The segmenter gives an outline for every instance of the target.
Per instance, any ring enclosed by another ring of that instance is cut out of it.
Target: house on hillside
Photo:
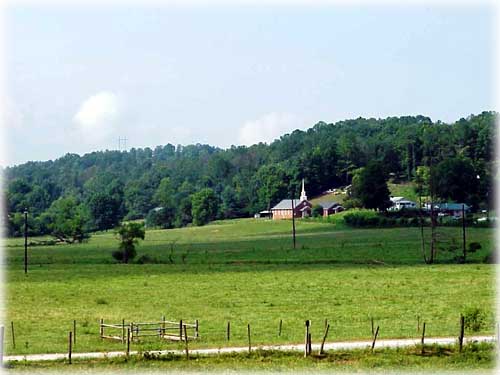
[[[403,209],[413,209],[417,208],[417,206],[416,202],[411,201],[403,197],[391,197],[390,199],[392,203],[392,206],[387,210],[392,211],[399,211]]]
[[[307,200],[307,196],[305,190],[304,180],[302,180],[302,190],[301,194],[300,199],[284,199],[271,209],[273,220],[287,219],[291,219],[292,217],[299,218],[307,217],[311,215],[312,208],[312,204]]]
[[[462,217],[462,209],[463,207],[466,214],[470,211],[471,207],[466,204],[460,203],[434,203],[433,207],[435,212],[436,211],[441,215],[448,215],[456,217]],[[431,206],[428,202],[424,207],[425,210],[430,211]]]
[[[326,217],[330,215],[335,214],[344,210],[344,207],[339,204],[339,203],[332,201],[328,202],[322,202],[318,203],[323,209],[323,217]]]

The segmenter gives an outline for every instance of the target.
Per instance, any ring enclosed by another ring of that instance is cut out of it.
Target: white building
[[[391,211],[399,211],[403,209],[413,209],[417,208],[416,202],[411,201],[403,197],[391,197],[390,199],[392,203],[392,206],[388,209]]]

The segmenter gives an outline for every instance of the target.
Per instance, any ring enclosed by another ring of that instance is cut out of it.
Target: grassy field
[[[292,371],[296,372],[311,371],[317,372],[328,371],[343,371],[356,372],[369,370],[382,373],[393,372],[398,373],[418,370],[425,371],[453,370],[470,373],[494,373],[495,348],[490,344],[472,344],[464,347],[463,353],[459,353],[454,345],[449,347],[427,346],[423,355],[419,347],[415,347],[400,349],[377,349],[373,353],[369,350],[360,350],[328,352],[321,356],[314,354],[305,359],[301,353],[293,352],[283,352],[257,351],[250,354],[223,354],[216,356],[201,356],[191,355],[188,361],[184,356],[168,355],[164,356],[140,355],[128,358],[121,358],[102,360],[75,360],[70,366],[67,361],[28,363],[13,363],[10,368],[19,372],[40,373],[47,371],[64,373],[70,371],[87,371],[92,370],[104,372],[134,370],[140,368],[142,373],[155,373],[164,370],[198,372],[215,371],[219,372],[266,371],[274,372]]]
[[[74,351],[121,350],[123,344],[99,340],[98,323],[101,317],[107,322],[159,320],[163,314],[170,320],[199,320],[201,338],[192,347],[217,347],[246,344],[246,324],[251,323],[253,344],[302,342],[304,319],[311,319],[313,341],[320,340],[325,318],[331,322],[330,340],[367,339],[371,337],[370,316],[380,328],[380,338],[417,337],[417,316],[427,321],[427,336],[457,336],[459,314],[471,308],[479,308],[485,315],[485,323],[478,334],[494,333],[494,266],[481,262],[493,249],[493,230],[488,228],[468,228],[468,241],[480,242],[483,248],[469,258],[470,263],[461,266],[450,262],[454,255],[440,249],[438,264],[428,266],[421,262],[419,228],[369,229],[352,230],[341,225],[303,221],[297,223],[297,249],[293,249],[290,236],[291,222],[243,219],[210,224],[204,227],[167,230],[150,230],[138,248],[138,256],[147,255],[153,264],[116,264],[110,254],[118,245],[113,232],[95,234],[89,242],[79,245],[33,246],[30,250],[30,270],[27,277],[23,272],[23,248],[21,239],[5,240],[7,320],[15,323],[16,349],[12,346],[10,328],[6,333],[6,351],[11,354],[65,352],[68,332],[72,329],[73,319],[77,319],[77,344]],[[141,350],[177,348],[178,344],[152,338],[131,348]],[[460,239],[460,228],[440,228],[440,239],[444,247],[451,238]],[[232,327],[231,341],[227,343],[225,327],[229,319]],[[284,321],[282,335],[278,336],[279,319]]]
[[[416,192],[415,191],[415,184],[410,182],[408,183],[401,183],[397,184],[393,183],[389,183],[388,185],[390,192],[391,196],[396,196],[403,197],[410,200],[416,202],[418,205],[419,199],[419,198]]]
[[[388,183],[388,187],[390,191],[390,196],[401,196],[418,203],[419,199],[415,191],[415,184],[411,182],[406,183]],[[342,205],[347,196],[345,193],[335,194],[331,193],[327,193],[313,198],[310,200],[313,205],[325,202],[329,202],[333,201],[338,203]]]

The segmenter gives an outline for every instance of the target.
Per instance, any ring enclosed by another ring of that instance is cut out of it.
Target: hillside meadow
[[[489,228],[468,228],[468,241],[480,242],[483,248],[469,257],[469,263],[462,265],[454,264],[446,246],[452,238],[461,239],[460,228],[439,228],[439,237],[443,248],[438,252],[438,264],[425,266],[421,258],[419,228],[351,229],[342,225],[298,220],[297,225],[297,249],[292,249],[291,221],[243,219],[217,222],[207,226],[168,230],[149,230],[138,248],[138,257],[144,264],[116,264],[110,254],[119,244],[112,231],[95,234],[87,243],[70,245],[31,246],[29,275],[23,275],[23,239],[6,239],[5,244],[6,291],[7,313],[6,350],[8,354],[63,352],[67,349],[67,335],[77,320],[77,341],[75,352],[122,350],[124,344],[99,340],[99,319],[114,323],[134,321],[159,321],[164,314],[168,320],[200,320],[200,337],[191,347],[220,347],[230,345],[247,345],[247,323],[252,325],[252,345],[303,342],[304,320],[311,319],[313,343],[319,341],[327,318],[331,326],[328,340],[371,339],[371,317],[380,328],[380,338],[419,337],[418,323],[427,322],[427,336],[456,336],[459,331],[459,315],[477,307],[483,315],[484,322],[476,334],[494,334],[494,265],[482,263],[494,246],[493,230]],[[152,338],[132,345],[133,350],[179,348],[178,344]],[[14,322],[16,348],[11,341],[10,320]],[[231,339],[227,342],[225,325],[231,321]],[[278,332],[280,318],[283,322],[281,336]],[[43,239],[30,239],[33,244]]]

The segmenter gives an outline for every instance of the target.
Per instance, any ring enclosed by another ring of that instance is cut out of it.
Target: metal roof
[[[333,201],[329,201],[327,202],[323,202],[317,203],[324,209],[329,209],[336,206],[340,206],[339,203]]]
[[[445,210],[454,210],[452,211],[458,210],[462,210],[462,203],[436,203],[438,204],[434,204],[434,207],[438,209]],[[470,207],[466,204],[464,204],[465,211],[466,209],[467,211]]]
[[[276,206],[275,206],[270,210],[281,209],[292,209],[292,200],[290,199],[283,199],[283,200],[279,202]],[[299,199],[294,199],[294,207],[297,207],[301,202]]]

